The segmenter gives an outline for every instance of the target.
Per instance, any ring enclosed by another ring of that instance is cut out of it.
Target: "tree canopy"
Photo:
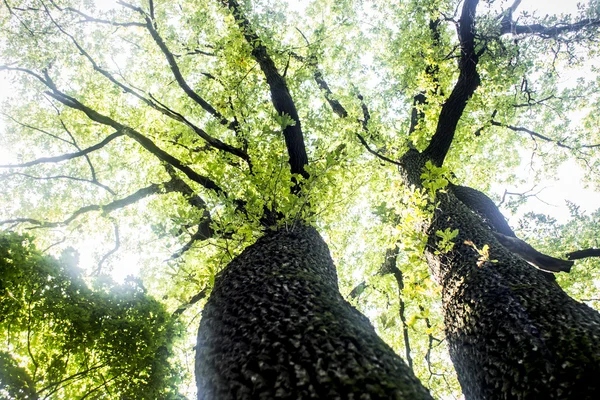
[[[379,333],[404,359],[435,397],[460,396],[460,388],[448,355],[441,310],[440,286],[431,275],[424,252],[429,235],[442,253],[452,250],[459,231],[422,229],[436,211],[436,194],[453,186],[469,186],[485,193],[516,215],[527,200],[527,194],[505,197],[516,186],[551,181],[565,161],[577,162],[591,188],[599,188],[598,80],[596,75],[600,13],[598,2],[593,0],[567,15],[539,15],[520,10],[528,1],[418,0],[369,2],[317,0],[295,7],[289,1],[143,1],[110,3],[72,0],[4,0],[0,13],[0,72],[10,88],[1,108],[3,114],[0,221],[2,230],[33,234],[39,251],[31,246],[32,237],[10,234],[2,238],[2,306],[10,317],[0,321],[3,341],[15,343],[0,355],[2,371],[10,371],[11,382],[0,381],[0,390],[21,390],[38,396],[85,395],[97,387],[116,398],[136,393],[135,379],[145,379],[163,393],[189,395],[193,361],[188,357],[199,314],[220,270],[266,232],[304,223],[315,226],[327,241],[338,271],[341,292],[368,316]],[[549,256],[597,256],[598,212],[584,212],[572,198],[570,221],[561,222],[534,210],[511,226],[519,237]],[[557,274],[557,280],[571,295],[598,309],[599,264],[595,257],[576,262],[570,274]],[[414,171],[423,187],[410,186],[398,171],[402,156],[411,150],[429,154],[430,162]],[[70,269],[44,255],[69,254],[68,247],[80,252],[86,271]],[[123,329],[144,337],[134,358],[115,364],[114,357],[131,345]],[[101,279],[112,272],[124,276],[133,262],[140,268],[139,277],[120,286]],[[480,266],[495,262],[486,247],[470,244]],[[89,316],[109,322],[94,326]],[[85,380],[66,379],[79,373]],[[70,353],[77,363],[63,361]]]

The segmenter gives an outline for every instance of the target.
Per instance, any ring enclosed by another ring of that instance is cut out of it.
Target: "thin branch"
[[[498,122],[492,119],[490,122],[491,126],[503,127],[511,130],[517,132],[524,132],[528,134],[533,137],[549,142],[555,143],[557,146],[571,150],[577,150],[581,148],[599,148],[600,144],[587,145],[587,144],[574,147],[566,144],[561,140],[557,140],[543,135],[527,128],[523,127],[514,126]]]
[[[314,65],[314,71],[313,76],[315,81],[321,90],[324,94],[326,100],[329,104],[333,112],[339,116],[340,118],[344,118],[348,117],[348,113],[344,107],[340,103],[337,99],[335,99],[331,90],[326,81],[324,80],[322,72]]]
[[[324,78],[322,73],[314,63],[313,61],[311,66],[314,68],[313,76],[317,84],[323,93],[333,112],[341,118],[345,118],[349,116],[349,114],[343,105],[334,97],[333,93]],[[382,160],[400,166],[401,164],[381,154],[377,151],[371,148],[369,144],[361,134],[357,132],[356,135],[360,142],[367,151]],[[358,97],[361,102],[361,108],[363,112],[363,120],[357,119],[365,133],[369,133],[368,124],[370,118],[370,114],[362,95],[358,94]],[[295,57],[303,59],[300,55]]]
[[[97,181],[65,175],[58,175],[42,177],[31,175],[24,173],[16,172],[0,175],[0,180],[6,178],[13,176],[22,176],[30,179],[39,180],[43,180],[66,179],[71,180],[79,182],[83,182],[95,185],[107,191],[112,195],[116,194],[111,188]]]
[[[45,92],[50,96],[66,106],[81,111],[91,120],[104,125],[110,126],[124,133],[137,142],[144,148],[162,161],[170,164],[184,173],[187,177],[203,186],[207,189],[212,190],[227,197],[227,194],[213,181],[209,178],[199,174],[183,163],[179,160],[160,148],[151,140],[142,134],[132,128],[119,123],[113,119],[94,110],[86,106],[74,98],[65,94],[56,88],[54,84],[46,74],[46,78],[42,78],[42,82],[52,90]],[[18,69],[37,77],[38,75],[29,70],[23,69]]]
[[[146,22],[145,26],[165,57],[167,61],[175,79],[180,87],[185,93],[186,95],[219,121],[223,126],[229,126],[230,122],[218,111],[189,86],[184,78],[172,52],[171,52],[163,39],[160,35],[155,27],[155,23],[151,17],[143,14]]]
[[[73,143],[68,140],[63,138],[48,131],[22,122],[10,115],[5,113],[2,113],[2,115],[10,119],[17,124],[22,127],[36,131],[42,133],[55,139],[69,144],[72,145]]]
[[[534,35],[546,39],[555,39],[565,33],[577,33],[587,29],[593,29],[600,26],[600,20],[587,18],[574,23],[560,23],[550,26],[539,24],[519,25],[514,23],[511,16],[510,20],[506,20],[502,22],[501,30],[501,34],[526,35]]]
[[[68,153],[60,156],[50,157],[44,157],[31,161],[19,164],[12,164],[0,165],[0,168],[23,168],[45,163],[55,163],[64,161],[84,156],[103,147],[109,143],[113,140],[125,134],[125,132],[121,130],[118,130],[107,136],[105,139],[98,143],[80,151],[72,153]]]
[[[143,96],[130,87],[120,82],[110,73],[106,70],[100,67],[91,56],[77,41],[74,37],[62,28],[52,17],[49,11],[46,11],[49,17],[57,28],[65,35],[70,38],[73,43],[79,51],[91,64],[94,69],[125,92],[131,94],[149,106],[166,115],[189,126],[196,133],[214,147],[232,154],[241,158],[249,163],[249,156],[243,151],[225,143],[211,136],[201,128],[193,124],[180,114],[173,111],[159,102],[151,100]],[[159,40],[158,44],[162,51],[168,53],[167,59],[177,81],[185,92],[189,96],[211,114],[218,119],[220,123],[237,132],[238,127],[234,124],[233,125],[192,90],[187,84],[183,78],[175,61],[173,56],[169,51],[164,42],[155,29],[152,22],[141,9],[136,8],[136,11],[140,12],[146,17],[146,24],[141,24],[149,30],[155,40]]]
[[[206,297],[207,294],[209,289],[210,288],[206,287],[199,292],[190,299],[187,303],[180,306],[172,313],[172,317],[178,317],[184,312],[191,306]]]
[[[385,156],[382,155],[376,151],[372,149],[363,137],[363,136],[358,133],[356,133],[356,135],[359,140],[366,150],[377,157],[382,160],[396,165],[401,166],[402,164]]]
[[[38,220],[30,218],[20,218],[0,221],[0,225],[12,223],[28,223],[37,228],[47,228],[65,226],[69,224],[80,216],[91,212],[100,211],[105,215],[119,209],[123,208],[151,195],[161,193],[168,193],[175,190],[175,185],[173,181],[169,181],[161,184],[152,184],[144,188],[140,189],[128,196],[111,202],[105,205],[90,205],[82,207],[77,210],[64,220],[54,222]]]
[[[389,260],[390,268],[391,272],[396,280],[398,287],[399,311],[399,315],[402,325],[402,331],[405,350],[405,359],[409,367],[413,370],[413,360],[411,354],[411,349],[409,333],[409,328],[406,317],[406,305],[403,296],[402,297],[404,286],[402,271],[397,267],[396,262],[399,250],[397,246],[393,249],[388,249],[386,253],[386,259]]]
[[[90,22],[97,23],[106,24],[119,27],[144,27],[145,25],[139,22],[118,22],[96,18],[88,15],[74,8],[71,7],[67,7],[63,9],[70,12],[72,12],[84,18],[81,22]],[[60,10],[64,10],[58,7],[53,1],[53,4]]]
[[[538,197],[541,192],[546,189],[545,187],[538,190],[538,191],[534,192],[537,185],[534,185],[532,188],[524,192],[519,193],[515,192],[510,192],[505,189],[500,202],[495,206],[500,207],[505,203],[507,196],[518,196],[522,198],[526,198],[533,197],[545,204],[552,205]]]
[[[442,341],[434,336],[431,332],[432,326],[430,319],[426,316],[424,319],[428,333],[427,332],[428,342],[427,350],[425,355],[425,359],[427,363],[428,369],[430,376],[436,375],[444,375],[442,374],[434,373],[432,370],[431,358],[431,354],[433,350],[433,345],[434,341],[441,343]],[[425,307],[419,304],[419,308],[422,313],[425,311]]]
[[[82,376],[83,375],[87,374],[93,371],[106,366],[106,364],[98,364],[94,366],[66,377],[61,380],[57,382],[52,383],[40,389],[37,393],[39,394],[44,392],[50,389],[58,386],[70,380],[72,380]]]
[[[198,223],[196,232],[192,234],[190,240],[179,250],[172,254],[171,259],[175,259],[180,257],[191,248],[196,241],[202,241],[213,237],[215,232],[211,227],[213,221],[207,205],[203,199],[195,193],[193,189],[184,181],[178,177],[175,171],[170,166],[165,166],[167,171],[173,180],[175,189],[183,195],[191,206],[202,211],[202,217],[200,222]],[[240,210],[244,210],[244,205],[236,204]]]
[[[114,237],[115,239],[113,248],[103,255],[103,256],[99,262],[97,268],[95,269],[94,274],[96,275],[100,274],[103,265],[106,260],[120,248],[120,242],[119,229],[117,224],[113,219],[112,224],[113,222],[114,232]]]

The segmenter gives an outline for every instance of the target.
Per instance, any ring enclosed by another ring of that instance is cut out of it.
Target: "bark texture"
[[[308,227],[299,227],[292,231],[283,230],[266,235],[232,261],[216,279],[213,292],[204,309],[198,336],[196,360],[196,373],[199,399],[296,399],[311,398],[334,399],[432,399],[429,394],[398,355],[377,336],[368,319],[343,299],[338,290],[336,271],[327,246],[315,229]]]
[[[438,194],[438,203],[431,225],[424,228],[429,236],[426,254],[433,276],[442,285],[443,307],[447,338],[451,356],[466,399],[480,400],[495,399],[597,399],[600,387],[600,314],[586,305],[570,298],[554,281],[500,244],[490,229],[489,224],[468,208],[450,191]],[[420,165],[424,165],[425,156],[410,151],[403,159],[405,178],[415,185]],[[452,252],[438,253],[436,232],[447,228],[459,229]],[[485,244],[489,245],[489,257],[482,250]]]

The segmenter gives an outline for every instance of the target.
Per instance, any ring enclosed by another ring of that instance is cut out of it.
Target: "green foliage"
[[[569,203],[571,217],[568,221],[561,223],[551,216],[531,212],[526,214],[519,220],[518,233],[537,249],[543,252],[563,259],[568,252],[592,248],[600,248],[598,232],[600,232],[600,209],[587,213],[574,203]],[[600,258],[594,257],[577,261],[569,274],[557,274],[557,280],[567,293],[575,298],[585,302],[595,309],[600,310],[600,300],[598,296],[598,282],[600,282]]]
[[[18,399],[94,397],[101,393],[103,398],[173,399],[180,398],[177,388],[179,373],[169,360],[172,344],[179,334],[177,323],[164,309],[162,305],[147,295],[139,280],[131,279],[118,286],[109,280],[94,280],[94,289],[90,289],[81,277],[81,271],[75,264],[64,262],[73,256],[66,254],[62,262],[43,255],[33,246],[30,237],[4,233],[0,238],[0,341],[8,352],[0,352],[0,395]]]
[[[176,172],[206,204],[206,211],[190,205],[191,194],[159,192],[106,214],[101,208],[37,233],[36,245],[58,255],[70,245],[82,253],[83,272],[67,266],[67,251],[59,264],[35,251],[27,238],[3,238],[11,253],[3,265],[1,288],[13,294],[0,298],[0,328],[11,345],[0,356],[3,390],[13,397],[43,395],[57,388],[56,397],[73,398],[96,388],[107,396],[165,398],[174,393],[180,371],[173,372],[166,360],[173,350],[181,364],[189,358],[202,301],[188,308],[180,318],[189,327],[184,345],[170,349],[178,330],[163,309],[176,309],[202,290],[211,288],[216,274],[267,229],[284,229],[300,221],[316,225],[326,238],[336,263],[342,292],[349,294],[356,285],[366,282],[357,304],[393,348],[404,354],[397,281],[377,275],[387,249],[400,247],[397,265],[405,276],[402,290],[416,373],[439,399],[460,393],[445,346],[438,287],[431,279],[422,253],[427,239],[421,228],[430,220],[438,195],[451,180],[484,190],[552,177],[563,160],[574,157],[594,172],[600,165],[599,149],[583,146],[598,143],[599,105],[597,70],[566,83],[564,73],[600,50],[596,40],[548,40],[534,36],[499,36],[498,2],[479,2],[477,31],[478,68],[482,81],[457,126],[452,147],[441,169],[428,162],[421,174],[423,188],[405,187],[395,167],[368,154],[355,136],[360,133],[373,150],[396,161],[410,146],[423,151],[437,128],[438,116],[457,79],[456,0],[353,1],[315,0],[308,3],[262,0],[242,2],[251,23],[286,82],[301,119],[275,113],[265,79],[233,17],[216,1],[153,2],[156,26],[189,86],[230,122],[237,121],[240,130],[231,130],[185,94],[146,28],[122,24],[145,21],[131,8],[84,0],[45,2],[52,10],[52,20],[36,1],[6,0],[0,8],[0,63],[47,72],[59,88],[96,110],[134,128],[185,165],[216,182],[225,194],[218,194]],[[126,136],[84,157],[2,172],[1,219],[27,218],[62,222],[83,207],[110,204],[148,186],[170,180],[162,162]],[[14,163],[68,153],[96,144],[113,131],[48,97],[40,81],[14,71],[0,71],[9,84],[2,106],[5,128],[0,128],[0,155]],[[532,217],[522,231],[535,246],[557,255],[585,246],[597,247],[598,216],[574,212],[572,221],[562,225],[546,217]],[[53,22],[60,24],[104,71],[191,122],[219,141],[246,150],[253,166],[211,146],[186,124],[165,115],[106,79]],[[301,122],[307,149],[309,179],[291,175],[282,130]],[[579,298],[597,298],[597,261],[578,262],[571,275],[560,274],[558,281]],[[138,281],[119,286],[95,279],[90,290],[83,281],[102,261],[105,272],[119,273],[135,261],[146,289],[160,301],[149,299]],[[215,236],[195,243],[180,257],[172,256],[187,245],[205,216],[208,211]],[[451,250],[456,231],[435,231],[441,251]],[[415,107],[424,117],[408,132],[416,94],[423,94],[428,101]],[[558,18],[521,14],[519,23],[554,23]],[[321,71],[333,94],[326,97],[315,82],[315,68]],[[334,115],[327,100],[338,100],[348,112],[347,119]],[[118,25],[90,21],[65,7],[72,7],[103,21],[116,21]],[[57,381],[99,365],[83,377],[53,386]],[[506,126],[525,127],[550,139],[512,130]],[[477,250],[482,267],[489,260],[486,247]],[[191,362],[181,388],[190,388]],[[371,115],[364,131],[363,101]],[[276,212],[275,221],[264,222],[265,211]],[[597,16],[597,2],[584,12]],[[597,175],[589,174],[591,185],[600,185]],[[148,1],[134,3],[149,13]],[[119,249],[104,259],[118,241]]]
[[[440,167],[435,166],[431,161],[427,161],[423,172],[420,177],[421,177],[423,183],[423,187],[426,188],[429,194],[431,201],[434,201],[436,195],[439,190],[441,190],[447,186],[449,182],[447,177],[449,176],[450,172],[448,168],[444,166]]]
[[[436,236],[440,238],[437,244],[439,252],[444,253],[450,252],[453,248],[455,243],[452,241],[459,233],[458,229],[451,230],[450,228],[446,228],[444,231],[438,230],[436,232]]]

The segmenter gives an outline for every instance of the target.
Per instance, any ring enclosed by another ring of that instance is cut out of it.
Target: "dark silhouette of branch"
[[[459,77],[450,95],[442,107],[435,133],[424,152],[436,166],[441,166],[451,146],[458,122],[462,115],[469,99],[480,84],[480,78],[476,68],[479,60],[479,55],[475,50],[475,18],[476,10],[479,0],[465,0],[463,6],[461,15],[459,20],[458,33],[460,43],[461,55],[459,62]]]
[[[112,221],[114,228],[114,235],[115,239],[114,243],[114,247],[106,253],[103,256],[99,262],[97,267],[94,272],[96,275],[101,273],[103,264],[110,256],[116,252],[117,252],[120,247],[120,242],[119,229],[117,223],[114,221]]]
[[[413,360],[411,354],[411,349],[409,333],[409,328],[406,317],[406,305],[402,294],[404,287],[402,271],[397,267],[396,262],[399,251],[397,246],[393,249],[388,249],[386,253],[386,261],[391,274],[393,274],[398,286],[399,314],[402,326],[402,332],[405,349],[405,359],[409,367],[413,370]]]
[[[87,374],[95,370],[109,365],[101,363],[94,366],[78,372],[60,380],[61,381],[54,382],[44,387],[37,391],[38,395],[44,392],[54,388],[70,380],[72,380]],[[52,393],[51,391],[48,395]]]
[[[172,314],[173,317],[177,317],[179,316],[184,312],[192,305],[198,302],[204,298],[205,298],[208,293],[208,287],[205,287],[199,292],[190,299],[187,303],[180,306],[175,310]]]
[[[340,103],[337,99],[335,99],[331,90],[326,81],[324,80],[322,72],[318,69],[316,65],[313,65],[314,71],[313,76],[315,81],[323,93],[333,112],[341,118],[345,118],[349,116],[346,110]]]
[[[204,200],[194,192],[194,190],[184,181],[177,176],[173,168],[167,165],[166,169],[174,182],[175,189],[183,195],[191,206],[202,211],[202,218],[198,225],[195,233],[191,235],[190,240],[181,248],[171,255],[171,259],[175,259],[180,257],[191,248],[196,241],[202,241],[213,237],[215,232],[211,227],[212,219],[210,212]],[[239,210],[244,210],[244,204],[237,205]]]
[[[69,107],[83,112],[91,120],[120,130],[140,144],[144,148],[162,161],[168,163],[181,171],[190,179],[202,185],[207,189],[212,190],[227,197],[226,193],[213,181],[209,178],[199,174],[183,163],[178,159],[161,149],[148,138],[134,129],[119,123],[107,116],[103,115],[79,102],[78,100],[65,94],[57,89],[51,81],[49,81],[49,86],[51,90],[46,93],[61,103]]]
[[[169,117],[185,124],[212,146],[220,150],[230,153],[243,159],[250,164],[249,156],[242,150],[225,143],[211,136],[205,131],[188,120],[180,114],[175,112],[153,98],[148,98],[142,95],[137,91],[119,81],[110,73],[106,70],[100,67],[86,50],[78,43],[76,39],[59,25],[52,17],[47,9],[47,15],[58,29],[66,36],[70,39],[79,51],[91,64],[94,69],[125,92],[131,94],[149,106]],[[237,121],[231,123],[198,95],[187,85],[175,61],[174,56],[170,52],[154,27],[152,22],[141,9],[134,7],[136,11],[140,12],[146,19],[146,24],[140,24],[149,30],[152,36],[166,56],[172,71],[177,81],[187,95],[199,104],[222,124],[229,128],[237,132],[239,128]]]
[[[166,193],[172,192],[176,190],[176,183],[172,180],[161,184],[152,184],[144,188],[138,190],[132,194],[123,198],[111,202],[104,205],[90,205],[82,207],[77,210],[64,220],[55,222],[38,220],[30,218],[19,218],[0,221],[0,225],[15,223],[28,223],[32,225],[36,228],[49,228],[68,225],[78,217],[85,214],[96,211],[100,211],[105,215],[117,210],[125,207],[153,194]]]
[[[236,0],[221,0],[222,4],[229,8],[244,37],[252,49],[251,54],[257,61],[265,77],[270,89],[272,102],[275,109],[280,116],[286,115],[290,117],[295,123],[284,128],[283,132],[288,153],[291,172],[302,176],[308,179],[308,174],[304,168],[308,163],[308,157],[306,151],[301,124],[295,105],[284,78],[277,69],[265,46],[262,41],[253,29],[249,21],[245,16],[242,8]]]
[[[514,232],[507,223],[505,218],[496,205],[489,197],[482,192],[469,187],[457,185],[450,183],[449,188],[456,197],[470,209],[482,217],[484,221],[489,225],[492,230],[499,232],[507,236],[516,237]]]
[[[597,28],[600,26],[600,20],[587,18],[573,23],[559,23],[549,26],[537,23],[525,25],[516,24],[512,17],[515,10],[511,7],[505,14],[501,22],[501,34],[526,35],[534,35],[546,39],[555,39],[563,34],[570,33],[577,33],[585,30],[589,30]]]
[[[66,179],[71,180],[79,182],[83,182],[95,185],[109,192],[110,194],[115,195],[116,193],[109,187],[97,181],[65,175],[61,175],[47,176],[43,177],[26,174],[26,173],[15,172],[11,173],[0,175],[0,180],[6,178],[13,176],[22,176],[30,179],[39,180],[43,180]]]
[[[566,144],[561,140],[557,140],[543,135],[527,128],[523,127],[519,127],[506,124],[503,124],[492,119],[489,123],[493,126],[502,127],[506,128],[515,132],[524,132],[530,135],[531,137],[540,139],[549,142],[555,143],[557,146],[571,150],[576,150],[582,148],[600,148],[600,144],[586,145],[588,144],[581,145],[574,147]]]
[[[576,260],[591,257],[600,257],[600,249],[593,248],[589,248],[568,253],[565,256],[570,260]]]
[[[41,164],[46,163],[55,163],[72,159],[84,156],[103,147],[109,143],[113,140],[125,134],[122,130],[118,130],[107,136],[105,139],[98,143],[80,151],[72,153],[65,154],[60,156],[50,157],[44,157],[31,161],[19,164],[14,164],[0,165],[0,168],[23,168]]]
[[[490,198],[483,193],[472,188],[450,184],[450,188],[453,194],[464,204],[470,209],[475,212],[490,229],[500,244],[526,261],[542,270],[550,272],[569,272],[574,262],[560,259],[541,253],[524,241],[518,238],[507,223],[504,217]]]
[[[443,341],[437,338],[430,332],[432,327],[430,319],[426,316],[424,319],[428,333],[427,332],[428,341],[427,352],[426,350],[425,358],[430,376],[436,375],[437,376],[445,374],[434,373],[432,370],[431,358],[431,354],[433,350],[433,344],[435,340],[438,344]],[[421,312],[425,312],[425,308],[419,304],[419,308]]]
[[[169,49],[165,42],[158,32],[155,26],[156,22],[144,13],[143,15],[146,22],[145,27],[149,32],[154,41],[158,46],[165,57],[174,76],[178,84],[188,97],[198,104],[206,111],[219,121],[223,126],[230,126],[230,121],[226,118],[189,86],[182,74],[173,54]]]
[[[517,237],[507,236],[497,232],[492,232],[496,238],[505,248],[518,255],[526,261],[542,270],[550,272],[569,272],[575,261],[568,260],[564,260],[549,256],[538,251],[530,245]]]
[[[422,107],[427,104],[426,92],[421,92],[414,95],[409,128],[409,134],[413,133],[416,129],[419,123],[426,117]],[[433,47],[439,47],[441,40],[441,35],[439,27],[441,22],[439,18],[437,19],[430,19],[429,24],[429,31],[432,37]],[[439,68],[438,64],[432,64],[428,63],[425,69],[425,73],[431,78],[434,84],[433,92],[435,92],[439,87],[439,82],[438,78]],[[453,53],[455,49],[451,52]]]
[[[537,185],[536,185],[531,189],[521,193],[513,192],[509,192],[509,191],[505,189],[500,202],[495,206],[499,207],[501,206],[505,203],[507,195],[508,196],[518,196],[522,198],[526,198],[533,197],[545,204],[550,205],[550,204],[543,200],[539,197],[537,196],[546,188],[542,188],[535,192],[533,191],[535,190]]]
[[[81,11],[71,7],[65,7],[64,10],[77,14],[84,19],[79,22],[91,22],[95,23],[106,24],[118,27],[144,27],[145,24],[138,22],[119,22],[108,20],[101,19],[93,17],[82,12]],[[62,10],[61,8],[57,6],[55,2],[52,2],[57,9]]]
[[[318,68],[313,59],[309,61],[309,66],[314,69],[313,77],[324,95],[333,112],[341,118],[345,118],[350,116],[345,108],[335,97],[329,86],[325,80],[322,73]],[[377,151],[371,148],[367,141],[361,134],[357,132],[356,135],[360,142],[367,151],[382,160],[397,165],[401,165],[396,161],[391,159],[381,154]],[[358,93],[358,98],[361,102],[361,108],[363,112],[363,120],[357,120],[361,125],[364,132],[369,134],[368,125],[370,117],[370,113],[362,95]],[[306,59],[293,53],[296,58],[302,61]]]
[[[405,348],[405,359],[410,368],[413,369],[413,360],[411,354],[410,338],[408,331],[408,326],[406,316],[406,306],[402,294],[402,292],[404,287],[402,271],[396,266],[399,249],[397,246],[386,250],[385,258],[376,275],[383,276],[390,274],[393,274],[398,286],[399,311],[399,315],[402,325],[403,340]],[[349,295],[350,298],[357,298],[368,286],[365,280],[353,288]]]

